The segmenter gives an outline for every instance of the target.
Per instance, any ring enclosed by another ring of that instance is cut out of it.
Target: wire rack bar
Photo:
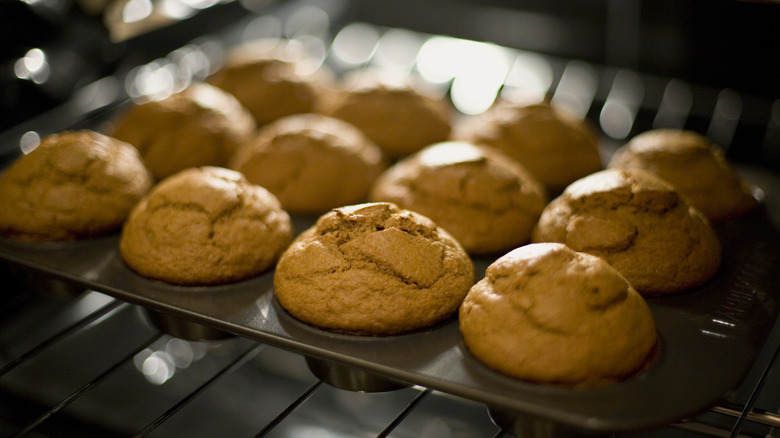
[[[322,384],[322,380],[317,380],[282,412],[269,423],[259,432],[255,436],[255,438],[260,438],[265,436],[269,433],[282,421],[293,412],[313,394]]]
[[[229,364],[192,392],[152,422],[145,428],[134,436],[137,438],[144,437],[153,431],[180,410],[192,401],[221,377],[234,371],[242,366],[251,359],[266,345],[263,344],[257,344],[252,347],[232,360]]]
[[[413,410],[416,406],[432,392],[431,390],[426,388],[417,394],[417,395],[404,409],[381,433],[377,435],[377,438],[386,438]]]
[[[128,362],[132,360],[135,355],[147,348],[162,337],[163,333],[156,333],[139,347],[118,361],[95,378],[78,389],[71,394],[38,418],[23,428],[15,437],[17,438],[25,435],[33,430],[53,415],[66,407],[78,398],[96,386]]]
[[[115,299],[97,310],[45,340],[18,357],[12,360],[0,369],[0,377],[1,377],[23,363],[33,358],[55,344],[73,334],[97,320],[110,313],[129,304]]]

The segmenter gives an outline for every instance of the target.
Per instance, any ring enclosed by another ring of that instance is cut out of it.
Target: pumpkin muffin
[[[475,280],[473,264],[457,241],[428,218],[388,203],[367,203],[335,209],[319,218],[315,225],[301,234],[285,252],[278,263],[274,279],[275,294],[282,307],[299,320],[324,330],[357,335],[392,335],[429,327],[455,314],[463,298]]]
[[[69,241],[112,232],[118,230],[135,204],[145,195],[152,185],[153,179],[136,149],[124,142],[89,130],[59,132],[45,137],[37,148],[13,162],[0,177],[0,198],[4,204],[0,211],[0,236],[27,241]]]
[[[697,209],[687,203],[670,184],[645,171],[608,169],[585,177],[568,186],[561,195],[550,203],[543,212],[532,236],[533,242],[560,242],[577,251],[585,252],[604,258],[614,267],[643,295],[655,295],[677,293],[703,284],[715,274],[720,264],[721,248],[718,238],[706,217]]]

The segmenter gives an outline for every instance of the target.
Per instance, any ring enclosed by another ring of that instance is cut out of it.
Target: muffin
[[[203,167],[186,169],[159,182],[133,210],[123,228],[119,244],[120,254],[129,267],[142,276],[172,284],[191,286],[205,286],[234,282],[255,276],[271,268],[292,239],[292,229],[290,218],[273,195],[262,187],[250,183],[239,173],[228,169],[215,167]]]
[[[300,114],[285,117],[262,127],[253,139],[240,147],[229,163],[229,167],[242,172],[250,182],[263,186],[274,193],[286,210],[292,213],[319,214],[337,207],[364,202],[374,181],[387,165],[380,149],[355,127],[344,121],[317,114]]]
[[[485,277],[471,288],[459,311],[460,330],[465,344],[473,356],[491,368],[512,377],[538,383],[577,387],[597,387],[617,383],[646,369],[654,356],[658,342],[653,316],[641,295],[613,268],[601,258],[572,250],[564,245],[556,243],[541,243],[523,246],[501,257],[487,268]]]
[[[474,268],[466,253],[453,237],[426,217],[388,203],[367,203],[335,209],[319,218],[316,224],[301,234],[280,258],[274,277],[275,294],[280,304],[291,315],[301,321],[324,330],[356,335],[393,335],[431,326],[455,314],[463,298],[474,281]]]
[[[589,125],[583,120],[578,119],[545,101],[530,103],[512,103],[503,100],[484,113],[466,118],[454,128],[452,139],[488,145],[497,148],[520,163],[553,193],[559,192],[569,184],[580,178],[600,170],[603,168],[596,135]]]
[[[468,253],[475,255],[492,253],[512,249],[529,241],[532,229],[547,203],[545,188],[520,165],[496,149],[464,142],[442,142],[430,146],[398,162],[380,176],[372,190],[370,200],[375,201],[388,201],[427,216],[454,236]]]
[[[206,83],[194,83],[184,90],[159,101],[150,101],[134,105],[117,118],[112,135],[135,146],[141,153],[147,165],[156,179],[162,179],[186,168],[205,166],[226,166],[228,158],[234,153],[237,146],[250,138],[256,127],[250,113],[231,95]]]
[[[0,235],[13,239],[27,241],[69,241],[116,231],[126,219],[131,209],[146,193],[152,185],[152,177],[135,148],[125,142],[88,130],[59,132],[45,137],[37,148],[13,162],[0,177],[0,198],[4,204],[0,211]]]
[[[234,95],[253,116],[257,124],[261,126],[280,118],[294,114],[313,112],[318,109],[320,97],[331,87],[330,73],[326,71],[325,67],[314,65],[315,61],[299,46],[290,41],[270,38],[253,40],[236,47],[229,52],[224,64],[206,81]]]
[[[689,202],[700,210],[712,221],[722,221],[739,217],[756,208],[758,202],[752,195],[749,187],[737,174],[725,157],[723,151],[706,137],[692,131],[668,129],[656,129],[639,134],[625,145],[616,151],[609,163],[610,168],[630,169],[634,168],[648,171],[671,183]]]
[[[384,80],[376,74],[351,75],[339,93],[335,95],[323,112],[330,116],[342,119],[358,127],[391,158],[399,158],[416,152],[428,145],[446,140],[451,130],[451,107],[445,102],[435,98],[420,86],[412,81],[394,82]]]
[[[608,169],[582,178],[569,186],[544,209],[532,236],[533,242],[561,242],[574,250],[592,254],[605,259],[614,267],[643,295],[659,295],[680,292],[705,283],[716,273],[721,261],[721,245],[708,220],[700,211],[686,202],[670,184],[645,171]]]

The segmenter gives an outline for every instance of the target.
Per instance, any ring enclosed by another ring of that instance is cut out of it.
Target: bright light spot
[[[385,33],[380,39],[374,56],[372,61],[375,65],[404,68],[409,68],[413,65],[422,44],[421,38],[416,34],[412,32],[398,29],[394,29]]]
[[[314,36],[324,38],[328,33],[330,26],[330,18],[329,14],[319,7],[313,6],[302,6],[291,13],[284,26],[286,35],[290,38],[300,37],[304,35]]]
[[[166,352],[160,351],[156,351],[147,357],[143,362],[141,369],[141,371],[148,381],[154,384],[161,385],[171,378],[175,372],[175,367],[170,357]]]
[[[194,14],[195,10],[200,9],[205,9],[216,3],[210,0],[205,1],[191,0],[161,0],[158,10],[165,16],[173,19],[180,20],[184,19]]]
[[[221,0],[174,0],[195,9],[205,9],[213,6],[217,4]]]
[[[127,92],[132,98],[147,97],[153,100],[160,100],[165,98],[177,91],[177,75],[176,66],[169,63],[162,65],[156,62],[155,62],[136,68],[128,77]]]
[[[153,6],[150,0],[130,0],[125,5],[122,11],[122,20],[126,23],[131,23],[140,21],[150,16],[153,11]]]
[[[334,39],[331,47],[334,57],[347,65],[357,66],[366,63],[374,53],[379,37],[378,31],[372,26],[364,24],[357,23],[346,26],[338,33]]]
[[[475,114],[483,112],[492,105],[510,69],[510,63],[507,51],[496,45],[456,39],[437,40],[435,38],[423,44],[418,59],[418,68],[423,77],[433,82],[438,78],[445,81],[452,77],[451,99],[456,108],[465,114]]]
[[[633,115],[631,110],[622,102],[618,100],[608,100],[603,107],[599,117],[599,121],[601,128],[605,134],[612,138],[619,139],[625,139],[629,134],[633,124]]]
[[[46,82],[50,76],[51,70],[45,54],[41,49],[35,48],[29,50],[23,57],[17,60],[14,66],[15,75],[21,79],[31,80],[38,84]]]
[[[450,81],[455,75],[458,69],[459,65],[463,63],[463,60],[458,52],[458,40],[445,37],[433,37],[424,43],[420,49],[417,60],[417,68],[420,74],[425,80],[435,83],[441,83]]]
[[[585,118],[593,102],[598,84],[598,76],[593,67],[586,63],[579,61],[570,61],[567,65],[552,98],[551,103],[555,106],[567,109],[574,115],[581,118]]]
[[[530,100],[542,100],[548,93],[553,81],[553,72],[552,67],[548,61],[542,57],[536,54],[521,52],[517,56],[511,69],[505,81],[504,87],[502,90],[502,97],[511,101],[522,102]]]
[[[22,135],[19,142],[20,148],[24,154],[28,154],[40,145],[41,138],[37,132],[33,131],[29,131]]]

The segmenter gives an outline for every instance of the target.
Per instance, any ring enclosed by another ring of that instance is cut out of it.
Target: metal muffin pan
[[[575,389],[535,384],[512,379],[487,368],[470,355],[463,343],[455,317],[436,326],[408,334],[383,337],[361,337],[330,333],[297,321],[281,308],[273,294],[273,270],[246,281],[219,286],[199,287],[173,286],[141,277],[127,267],[118,252],[118,233],[69,243],[25,243],[0,238],[0,257],[14,268],[27,272],[27,278],[42,278],[104,293],[146,308],[159,327],[177,329],[185,337],[192,335],[213,339],[226,335],[242,336],[307,355],[312,371],[325,381],[345,389],[368,391],[388,390],[407,385],[419,385],[485,403],[507,428],[515,427],[505,418],[524,419],[588,433],[606,433],[650,429],[686,418],[703,411],[739,385],[761,349],[776,319],[780,294],[780,235],[764,207],[742,219],[715,226],[723,246],[723,263],[715,278],[703,286],[678,295],[648,299],[662,342],[656,362],[642,374],[615,385],[596,389]],[[315,223],[313,217],[293,217],[297,233]],[[475,258],[475,266],[478,278],[495,258]],[[189,331],[194,325],[204,331]]]

